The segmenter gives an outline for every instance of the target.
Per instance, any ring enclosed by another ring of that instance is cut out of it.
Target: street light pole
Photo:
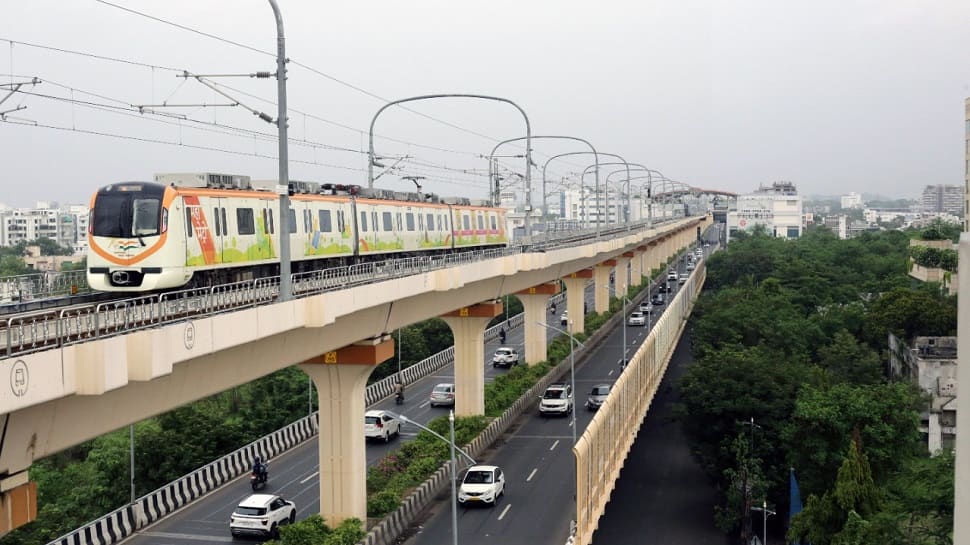
[[[774,515],[776,514],[776,512],[767,508],[766,499],[763,499],[763,505],[760,507],[752,507],[752,511],[761,511],[763,514],[763,545],[767,545],[767,535],[766,526],[767,516]]]
[[[574,343],[582,347],[586,346],[579,341],[569,332],[543,322],[537,322],[538,325],[567,335],[570,339],[570,360],[571,382],[571,386],[573,398],[572,407],[572,444],[575,445],[577,441],[577,429],[575,401],[576,400],[575,379],[575,348]],[[572,319],[569,323],[572,324]]]
[[[452,478],[451,480],[452,500],[451,509],[453,544],[458,545],[457,516],[457,501],[456,478],[457,469],[455,453],[454,410],[449,410],[449,421],[450,439],[449,443],[450,447],[450,458]]]
[[[275,0],[269,0],[274,13],[277,25],[277,70],[276,77],[278,81],[278,114],[276,122],[278,129],[279,151],[279,178],[277,189],[279,196],[279,217],[278,222],[280,237],[280,291],[279,298],[282,302],[292,299],[291,272],[289,208],[288,147],[287,126],[288,128],[286,89],[286,66],[284,29],[280,10]]]
[[[472,98],[497,101],[507,103],[514,107],[523,115],[526,126],[525,178],[526,190],[526,209],[527,214],[531,213],[531,167],[532,163],[531,152],[531,125],[528,117],[524,110],[516,103],[508,99],[494,96],[477,94],[452,94],[436,94],[416,96],[389,102],[381,107],[375,114],[371,121],[369,131],[368,176],[368,188],[373,188],[374,177],[373,172],[376,157],[374,152],[373,129],[378,116],[385,110],[391,106],[407,102],[439,98]],[[525,224],[526,236],[531,235],[531,229],[527,215]]]
[[[135,456],[134,449],[135,447],[134,424],[130,424],[129,428],[130,442],[130,503],[134,505],[135,497]]]
[[[458,452],[468,459],[471,465],[475,465],[476,461],[469,455],[455,445],[455,438],[454,423],[455,419],[453,409],[449,413],[450,440],[445,438],[436,432],[425,426],[408,418],[404,415],[397,415],[403,423],[412,424],[440,439],[448,443],[450,447],[451,482],[452,500],[452,522],[453,544],[457,545],[458,541],[457,526],[457,489],[456,482],[457,466],[455,453]]]

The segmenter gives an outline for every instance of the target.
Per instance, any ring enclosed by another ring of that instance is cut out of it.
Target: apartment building
[[[798,195],[796,186],[790,181],[773,182],[770,186],[760,186],[754,193],[737,195],[736,209],[727,213],[727,234],[728,242],[737,232],[751,230],[759,225],[764,226],[768,234],[778,237],[793,239],[801,236],[803,228],[803,214],[802,197]]]

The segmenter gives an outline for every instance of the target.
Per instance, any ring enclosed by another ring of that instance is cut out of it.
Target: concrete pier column
[[[389,336],[355,344],[305,361],[299,367],[310,376],[316,387],[319,405],[319,423],[318,446],[320,513],[330,525],[336,526],[346,519],[354,517],[366,522],[366,475],[367,471],[364,433],[365,391],[368,377],[376,365],[394,356],[395,344]]]
[[[583,332],[585,328],[584,317],[585,319],[585,287],[588,282],[593,276],[593,271],[590,269],[584,269],[570,274],[569,276],[562,279],[566,287],[566,299],[568,323],[565,328],[569,333],[574,334]],[[559,327],[563,328],[560,323]]]
[[[0,535],[4,535],[12,530],[35,520],[37,516],[37,483],[29,480],[27,471],[22,471],[0,479]]]
[[[546,313],[547,304],[550,297],[560,292],[560,287],[558,283],[546,283],[515,293],[524,306],[524,353],[525,363],[530,365],[546,360],[547,356],[547,345],[546,340],[547,330],[538,323],[547,323],[550,319]],[[559,327],[558,316],[553,316],[553,326]]]
[[[599,264],[594,267],[594,310],[598,313],[602,313],[608,311],[609,305],[609,276],[611,272],[617,264],[616,260],[610,259]]]
[[[441,317],[452,330],[454,341],[455,379],[455,416],[475,416],[484,415],[484,367],[485,363],[484,344],[484,331],[491,319],[503,313],[503,306],[500,300],[461,308]]]
[[[633,252],[626,252],[617,258],[617,263],[615,277],[615,285],[617,297],[621,297],[626,295],[630,282],[630,276],[629,272],[630,268],[630,264],[633,257]]]
[[[643,259],[646,248],[645,246],[639,246],[633,253],[632,251],[633,256],[630,262],[631,269],[630,272],[630,282],[634,285],[638,285],[642,282],[644,274],[643,273]]]

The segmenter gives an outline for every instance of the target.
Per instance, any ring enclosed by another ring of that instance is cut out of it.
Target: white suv
[[[470,467],[464,477],[458,491],[458,502],[463,505],[468,505],[478,503],[494,506],[500,496],[504,495],[505,481],[502,470],[498,466],[482,465]]]
[[[514,348],[506,347],[500,347],[494,352],[492,364],[494,368],[499,366],[510,367],[519,363],[519,356],[517,352]]]
[[[385,443],[389,442],[391,436],[399,435],[401,422],[391,412],[380,410],[370,410],[365,412],[365,439],[382,439]]]
[[[546,416],[547,415],[557,414],[566,415],[572,412],[573,408],[573,399],[571,386],[567,384],[558,383],[549,385],[540,399],[539,408],[540,415]]]
[[[230,531],[232,536],[254,535],[268,537],[279,537],[279,527],[285,524],[291,524],[295,521],[296,511],[294,503],[286,500],[277,495],[263,494],[253,494],[239,504],[230,517]]]

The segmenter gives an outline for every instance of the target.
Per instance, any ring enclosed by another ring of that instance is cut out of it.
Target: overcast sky
[[[290,178],[366,185],[367,130],[373,115],[388,100],[441,92],[496,95],[516,102],[528,114],[534,135],[572,135],[690,185],[744,193],[777,180],[793,181],[801,194],[877,193],[893,197],[916,197],[925,185],[964,183],[964,98],[970,95],[970,5],[966,0],[660,1],[480,0],[347,1],[279,0],[286,32],[289,66]],[[0,105],[9,122],[0,124],[0,203],[31,207],[38,199],[85,204],[98,186],[122,180],[146,180],[160,172],[222,172],[275,180],[277,171],[275,128],[241,107],[199,107],[230,102],[193,79],[176,78],[177,69],[197,74],[241,74],[275,70],[276,29],[271,8],[266,0],[111,0],[117,5],[249,47],[230,44],[93,0],[5,0],[0,23],[0,84],[40,78]],[[401,176],[418,175],[426,191],[483,198],[487,195],[486,157],[498,141],[526,135],[522,115],[508,104],[468,99],[440,99],[409,104],[410,111],[391,107],[377,119],[375,147],[385,165],[398,167],[377,180],[377,187],[412,188]],[[212,78],[245,106],[277,116],[275,79]],[[579,142],[535,140],[534,201],[540,200],[541,168],[552,155],[585,150]],[[593,160],[577,154],[548,163],[549,192]],[[151,108],[164,115],[135,113],[130,106],[165,103],[190,107]],[[524,172],[524,158],[502,158],[503,170]],[[525,146],[505,145],[497,155],[521,155]],[[117,59],[112,61],[76,55],[69,51]]]

